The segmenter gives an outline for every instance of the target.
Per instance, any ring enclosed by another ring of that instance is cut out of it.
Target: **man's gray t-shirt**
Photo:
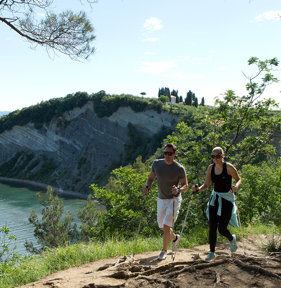
[[[181,179],[187,178],[186,177],[186,173],[184,168],[182,165],[175,161],[172,164],[168,165],[165,161],[165,159],[160,159],[158,160],[154,160],[154,161],[152,165],[151,171],[155,173],[157,178],[158,188],[158,197],[161,199],[169,199],[173,198],[172,189],[172,185],[178,186],[180,178]]]

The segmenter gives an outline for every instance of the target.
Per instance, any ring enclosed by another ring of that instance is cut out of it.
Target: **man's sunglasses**
[[[216,154],[218,155],[211,155],[211,158],[214,159],[218,159],[222,158],[222,155],[220,154]]]
[[[175,153],[173,152],[164,151],[164,155],[165,155],[171,156]]]

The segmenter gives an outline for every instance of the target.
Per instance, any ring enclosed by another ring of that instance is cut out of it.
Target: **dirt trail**
[[[204,260],[209,249],[208,245],[199,246],[188,249],[180,249],[177,251],[175,261],[173,261],[169,252],[167,259],[161,262],[157,261],[159,251],[146,253],[135,255],[134,259],[127,257],[118,257],[96,261],[62,271],[57,272],[38,281],[21,286],[21,288],[29,288],[33,287],[44,288],[98,288],[125,287],[129,288],[144,287],[166,288],[171,287],[256,287],[281,287],[281,254],[265,255],[261,248],[263,243],[266,243],[268,239],[271,239],[272,235],[249,235],[247,239],[238,240],[238,249],[236,253],[231,256],[228,243],[218,244],[216,250],[217,258],[209,263]]]

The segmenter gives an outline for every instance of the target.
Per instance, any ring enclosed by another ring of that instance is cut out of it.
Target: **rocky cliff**
[[[32,122],[22,126],[15,126],[10,130],[6,130],[0,134],[0,176],[27,179],[43,182],[64,189],[85,193],[89,191],[88,186],[100,175],[115,163],[123,163],[126,156],[126,147],[130,146],[131,136],[128,126],[133,127],[138,136],[142,135],[148,142],[163,129],[173,129],[178,121],[177,116],[164,112],[159,113],[153,110],[146,110],[142,112],[135,112],[129,107],[121,107],[109,117],[99,118],[95,112],[93,102],[89,101],[84,106],[65,112],[61,116],[53,118],[50,122],[37,129]]]

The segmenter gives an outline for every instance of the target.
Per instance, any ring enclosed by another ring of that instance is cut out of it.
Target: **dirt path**
[[[179,249],[173,262],[170,252],[166,260],[159,262],[157,258],[159,251],[155,252],[151,252],[135,255],[134,259],[127,257],[118,257],[96,261],[62,271],[57,272],[42,279],[36,282],[21,286],[21,288],[29,288],[33,287],[44,288],[99,288],[122,287],[132,288],[139,287],[153,287],[157,288],[180,287],[263,287],[281,287],[281,255],[277,254],[269,256],[264,254],[261,248],[262,244],[272,237],[271,235],[251,235],[247,237],[249,238],[238,241],[238,251],[230,257],[228,243],[218,244],[216,253],[218,258],[208,263],[204,260],[209,249],[208,245],[199,246],[188,249]]]

